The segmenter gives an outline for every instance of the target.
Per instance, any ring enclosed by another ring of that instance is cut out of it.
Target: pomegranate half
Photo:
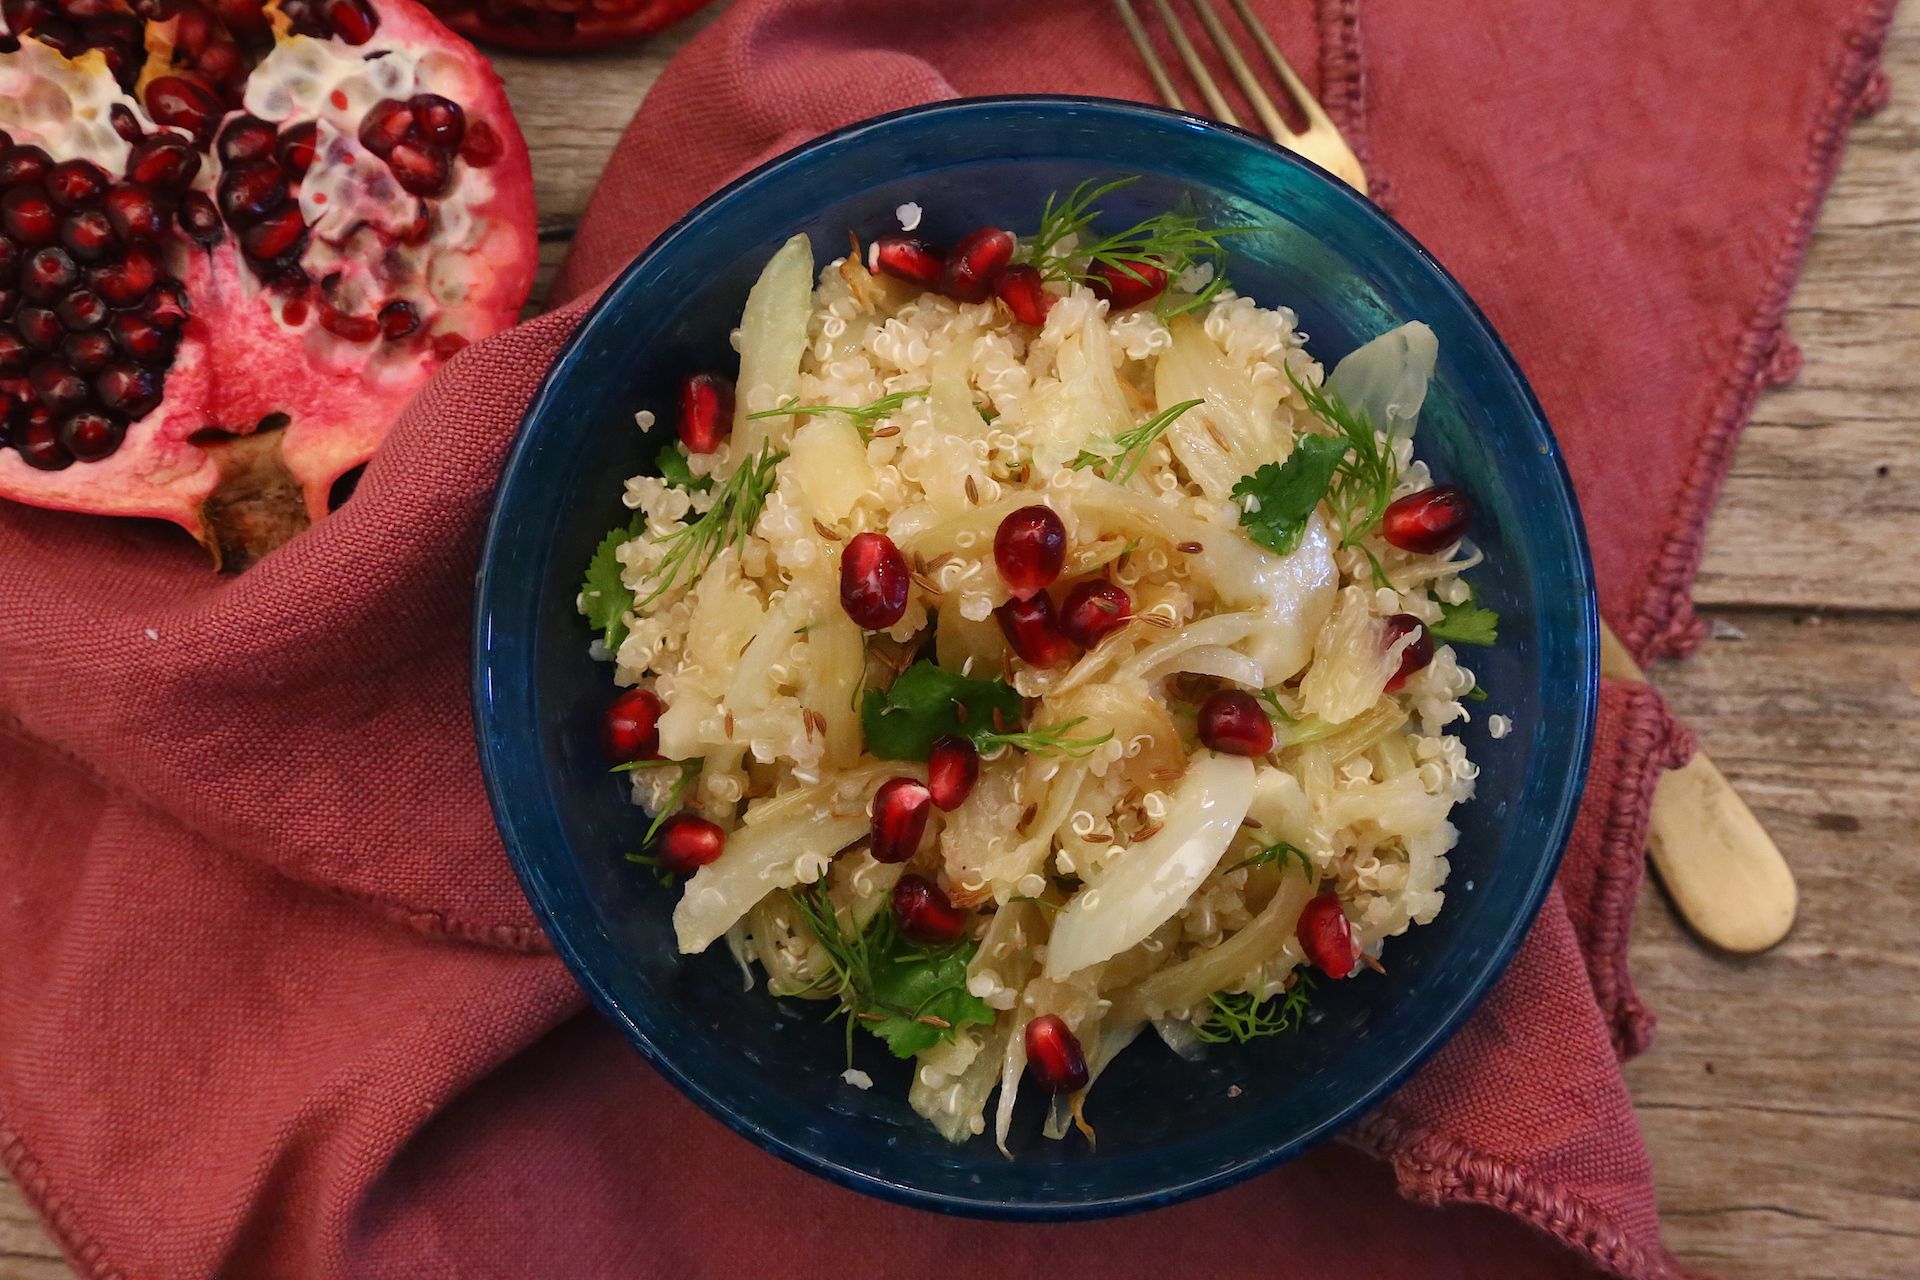
[[[225,568],[241,568],[328,511],[337,483],[371,456],[404,403],[459,349],[512,323],[529,292],[537,256],[529,158],[497,77],[482,55],[408,0],[0,0],[0,432],[0,496],[52,508],[170,520],[191,532]]]
[[[669,25],[705,5],[709,0],[574,0],[429,0],[429,5],[452,28],[474,39],[508,48],[530,52],[559,52],[597,47],[641,38]]]

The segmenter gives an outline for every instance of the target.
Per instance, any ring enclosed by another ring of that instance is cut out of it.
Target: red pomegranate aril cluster
[[[996,567],[1014,599],[1025,600],[1042,591],[1058,578],[1064,564],[1067,540],[1065,527],[1057,513],[1045,505],[1033,504],[1016,510],[1004,517],[995,531],[994,556]]]
[[[735,408],[735,391],[733,383],[721,374],[702,372],[687,375],[682,381],[679,392],[678,436],[690,454],[711,454],[717,450],[730,432]]]
[[[1209,696],[1198,710],[1197,736],[1204,746],[1224,753],[1253,757],[1266,755],[1274,748],[1275,736],[1271,719],[1255,697],[1241,690],[1220,690]]]
[[[995,618],[1009,645],[1022,660],[1037,668],[1047,668],[1059,665],[1071,659],[1074,653],[1074,645],[1061,627],[1051,598],[1043,592],[1025,600],[1011,600],[995,609]]]
[[[1436,649],[1425,625],[1411,614],[1400,613],[1384,618],[1386,641],[1388,648],[1410,634],[1412,639],[1402,651],[1399,665],[1384,687],[1386,693],[1396,692],[1403,688],[1408,678],[1431,663]]]
[[[358,135],[361,145],[386,163],[400,186],[413,195],[427,197],[443,195],[451,184],[454,158],[465,157],[471,165],[479,162],[462,151],[467,129],[463,108],[450,100],[435,94],[419,94],[407,100],[387,99],[376,104],[364,119]]]
[[[1052,1094],[1071,1093],[1087,1086],[1090,1076],[1082,1048],[1077,1038],[1058,1014],[1041,1014],[1029,1021],[1025,1029],[1024,1038],[1029,1073],[1041,1088]]]
[[[1012,234],[995,227],[983,227],[971,233],[956,244],[945,258],[938,287],[945,295],[963,303],[980,303],[992,296],[998,278],[1011,264],[1018,243]]]
[[[725,833],[717,824],[690,812],[682,811],[667,817],[661,824],[654,837],[654,855],[662,869],[675,874],[690,874],[718,859],[725,850]]]
[[[844,611],[862,630],[883,631],[897,624],[905,615],[909,595],[910,575],[904,558],[890,538],[878,532],[861,532],[850,539],[842,550],[840,572],[840,598]]]
[[[1393,547],[1419,554],[1437,554],[1457,542],[1465,535],[1472,517],[1472,501],[1465,491],[1454,485],[1439,485],[1398,498],[1385,509],[1381,525],[1382,536]]]
[[[969,914],[953,904],[947,894],[928,878],[908,872],[897,881],[891,897],[891,904],[902,934],[912,941],[930,945],[945,945],[959,941],[968,932]]]
[[[1306,959],[1329,978],[1344,979],[1352,974],[1358,961],[1358,947],[1352,928],[1336,892],[1326,891],[1310,899],[1301,912],[1296,929],[1296,934]]]
[[[649,689],[635,688],[623,692],[609,706],[603,717],[601,729],[602,746],[608,758],[617,764],[658,757],[659,745],[658,720],[665,709],[659,697]]]
[[[868,247],[867,269],[900,279],[924,289],[933,289],[962,303],[980,303],[997,296],[1021,323],[1042,325],[1056,298],[1047,290],[1041,273],[1032,265],[1012,263],[1019,244],[1015,236],[1001,228],[986,226],[973,231],[944,253],[922,237],[894,232],[877,237]]]
[[[933,743],[930,751],[928,769],[928,788],[934,804],[943,811],[950,812],[958,808],[970,794],[977,781],[980,766],[979,753],[972,741],[962,736],[944,736]]]
[[[927,785],[912,777],[896,777],[885,782],[876,790],[870,810],[871,827],[870,854],[876,861],[892,864],[908,861],[917,851],[928,823],[931,795]]]

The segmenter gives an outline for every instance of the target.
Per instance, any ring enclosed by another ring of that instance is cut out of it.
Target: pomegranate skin
[[[1328,890],[1312,898],[1302,910],[1297,926],[1297,936],[1306,959],[1328,977],[1341,980],[1351,975],[1358,961],[1358,947],[1337,893]]]
[[[864,531],[849,540],[842,552],[840,575],[840,597],[844,610],[857,625],[868,631],[886,630],[902,620],[907,607],[910,583],[908,567],[894,543],[884,534]]]
[[[1415,637],[1403,650],[1399,666],[1383,688],[1388,693],[1400,691],[1410,676],[1429,665],[1433,659],[1435,647],[1425,625],[1413,615],[1401,613],[1385,618],[1386,642],[1390,646],[1410,633]]]
[[[967,913],[955,906],[944,892],[932,881],[920,875],[909,873],[899,878],[892,893],[891,904],[902,933],[911,940],[932,945],[946,945],[957,941],[966,935],[969,921]]]
[[[1026,600],[1043,590],[1058,578],[1064,563],[1067,545],[1066,529],[1058,514],[1046,505],[1034,504],[1014,510],[1002,520],[995,533],[994,556],[996,567],[1014,599]]]
[[[1257,699],[1242,690],[1220,690],[1209,696],[1200,708],[1198,716],[1198,736],[1203,745],[1224,753],[1253,757],[1265,755],[1273,749],[1275,738],[1272,722]]]
[[[709,0],[605,0],[590,6],[539,0],[431,0],[429,6],[451,28],[482,43],[525,52],[552,53],[589,49],[638,40],[673,23],[704,6]]]
[[[1472,518],[1472,500],[1464,490],[1452,485],[1439,485],[1398,498],[1385,509],[1381,525],[1382,536],[1393,547],[1419,554],[1435,554],[1458,542],[1465,534]]]
[[[917,852],[928,822],[931,796],[926,785],[911,777],[896,777],[882,784],[876,791],[870,810],[871,824],[870,853],[877,862],[895,864],[907,861]]]
[[[980,766],[978,750],[969,739],[958,736],[945,736],[933,742],[929,758],[928,785],[933,803],[944,812],[954,811],[967,799],[977,781]]]
[[[608,758],[617,763],[657,758],[659,746],[658,720],[664,709],[662,702],[650,689],[636,688],[625,691],[614,700],[603,717],[601,732],[602,744]]]
[[[1053,1094],[1075,1092],[1087,1086],[1090,1077],[1082,1048],[1077,1038],[1057,1014],[1038,1015],[1028,1023],[1024,1035],[1028,1072],[1040,1087]]]

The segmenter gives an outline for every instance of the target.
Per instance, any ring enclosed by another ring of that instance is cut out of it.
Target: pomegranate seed
[[[140,363],[152,365],[163,365],[171,360],[175,346],[174,335],[154,323],[146,317],[134,312],[121,312],[112,316],[107,326],[116,346],[127,355]]]
[[[361,146],[375,155],[385,160],[396,147],[403,143],[414,126],[413,114],[407,103],[393,99],[384,99],[374,105],[363,120],[358,135]]]
[[[963,238],[949,253],[943,265],[939,286],[940,292],[958,301],[969,303],[983,302],[992,295],[997,277],[1008,267],[1017,246],[1014,235],[998,228],[983,227]]]
[[[102,406],[122,413],[129,419],[138,420],[157,406],[161,399],[163,380],[157,371],[128,364],[115,364],[104,369],[95,377],[94,388]]]
[[[889,537],[878,532],[862,532],[850,539],[842,551],[840,573],[840,600],[847,615],[866,631],[882,631],[898,623],[906,611],[909,593],[909,573],[905,560]]]
[[[69,211],[89,205],[100,198],[109,185],[109,178],[96,164],[84,159],[74,159],[57,164],[47,173],[46,186],[50,197],[58,208]]]
[[[1351,975],[1358,960],[1358,950],[1352,929],[1336,892],[1328,891],[1313,897],[1301,911],[1296,931],[1305,959],[1330,978],[1343,979]]]
[[[1024,601],[1010,600],[995,610],[995,615],[1004,636],[1021,659],[1038,668],[1048,668],[1070,660],[1074,652],[1073,644],[1059,626],[1052,601],[1044,592]]]
[[[337,311],[333,307],[323,305],[320,310],[320,321],[323,328],[346,341],[354,343],[372,342],[380,336],[381,329],[378,321],[372,317],[351,315]]]
[[[106,366],[117,354],[112,338],[108,333],[97,331],[72,334],[63,340],[60,346],[60,354],[67,364],[83,375],[95,373]]]
[[[317,124],[309,121],[292,126],[279,135],[274,151],[274,156],[279,164],[291,177],[298,179],[308,172],[317,154]]]
[[[243,252],[256,259],[272,260],[294,251],[305,236],[307,229],[298,203],[289,202],[265,216],[263,220],[241,232],[239,242]]]
[[[160,133],[144,138],[132,146],[127,165],[126,175],[129,180],[156,191],[182,191],[189,185],[200,168],[200,156],[186,141],[171,133]]]
[[[148,244],[157,241],[165,228],[166,218],[151,193],[137,186],[123,183],[112,186],[105,194],[104,204],[105,216],[114,234],[127,244]]]
[[[188,4],[179,13],[174,34],[175,49],[185,53],[191,58],[204,50],[216,33],[212,14],[200,4]]]
[[[177,330],[192,314],[184,287],[176,280],[165,280],[155,287],[142,307],[142,314],[164,329]]]
[[[0,328],[0,375],[11,376],[24,372],[30,365],[33,359],[33,348],[16,332]]]
[[[204,247],[212,247],[223,238],[224,232],[218,211],[210,198],[200,191],[189,191],[182,199],[179,212],[179,219],[182,227],[192,239]]]
[[[1036,504],[1020,508],[1005,517],[996,530],[994,542],[994,560],[1001,576],[1015,600],[1024,600],[1043,590],[1058,577],[1064,562],[1067,538],[1064,525],[1056,512],[1044,505]]]
[[[105,324],[108,314],[107,304],[97,295],[87,290],[81,289],[69,292],[55,304],[55,313],[64,328],[71,333],[93,330]]]
[[[180,75],[164,75],[149,81],[143,93],[149,116],[158,124],[185,129],[200,146],[207,142],[222,112],[219,100],[208,86],[197,78]]]
[[[348,45],[361,45],[371,39],[378,27],[378,19],[371,9],[360,0],[328,0],[325,7],[326,19],[336,35]]]
[[[50,246],[37,250],[27,261],[21,275],[21,287],[25,296],[36,301],[47,301],[62,293],[73,285],[79,277],[79,271],[71,256],[62,248]]]
[[[1029,1072],[1040,1087],[1053,1094],[1075,1092],[1087,1086],[1090,1077],[1079,1040],[1057,1014],[1042,1014],[1028,1022],[1024,1035]]]
[[[420,196],[438,196],[445,192],[451,179],[452,161],[448,153],[414,145],[410,142],[397,145],[387,158],[389,166],[400,186],[409,193]]]
[[[994,283],[994,294],[1006,304],[1017,320],[1035,326],[1043,325],[1057,297],[1044,287],[1044,281],[1038,269],[1030,265],[1023,264],[1006,269]]]
[[[869,270],[895,277],[926,288],[931,288],[939,282],[944,263],[939,253],[926,240],[902,234],[888,234],[876,238],[869,247],[867,266]]]
[[[218,202],[220,211],[228,223],[236,228],[251,226],[286,202],[290,190],[284,172],[272,161],[258,161],[240,165],[222,174],[218,186]]]
[[[606,710],[601,729],[602,745],[608,757],[616,763],[628,763],[636,760],[658,758],[659,739],[657,722],[664,709],[662,702],[650,689],[636,688],[621,693]]]
[[[1135,260],[1119,264],[1092,264],[1087,283],[1094,293],[1109,303],[1111,311],[1123,311],[1142,304],[1158,296],[1166,287],[1168,278],[1165,270],[1153,261]]]
[[[52,159],[41,147],[30,145],[15,146],[0,155],[0,186],[12,187],[23,184],[36,184],[42,182],[53,167]]]
[[[676,874],[689,874],[719,858],[724,851],[725,833],[715,823],[685,811],[670,816],[662,822],[655,836],[655,855],[661,868]]]
[[[1125,590],[1104,579],[1090,579],[1077,584],[1068,594],[1060,610],[1060,626],[1070,639],[1085,648],[1091,648],[1107,634],[1125,625],[1131,618],[1131,599]]]
[[[892,907],[902,934],[913,941],[931,945],[945,945],[958,941],[967,934],[969,922],[968,913],[954,906],[949,898],[934,882],[920,875],[907,873],[896,882],[892,895]]]
[[[1265,755],[1273,749],[1275,738],[1272,722],[1258,700],[1251,694],[1238,690],[1221,690],[1209,696],[1199,709],[1197,733],[1202,744],[1214,750],[1236,755],[1255,757]]]
[[[1465,491],[1454,485],[1439,485],[1397,499],[1386,508],[1381,524],[1382,535],[1389,544],[1400,549],[1420,554],[1435,554],[1458,542],[1466,532],[1472,516],[1472,501]]]
[[[927,786],[912,777],[896,777],[885,782],[876,790],[871,808],[871,828],[870,853],[876,861],[892,864],[908,861],[919,848],[928,821],[931,796]]]
[[[1386,629],[1386,642],[1389,647],[1410,633],[1414,637],[1402,651],[1399,667],[1383,688],[1389,693],[1400,690],[1410,676],[1430,664],[1434,655],[1434,645],[1423,623],[1412,615],[1403,613],[1389,616],[1384,620]]]
[[[34,406],[29,412],[25,423],[14,436],[14,445],[25,462],[37,469],[49,471],[60,470],[72,464],[73,456],[60,439],[55,417],[45,406]]]
[[[504,148],[497,132],[486,121],[476,121],[468,129],[460,150],[461,158],[474,167],[483,168],[496,163],[504,153]]]
[[[51,244],[57,236],[57,217],[51,201],[43,190],[30,185],[13,187],[0,196],[0,226],[19,246],[28,247]]]
[[[95,291],[116,307],[132,306],[141,301],[157,282],[160,274],[157,261],[149,249],[134,248],[119,262],[89,268],[88,276]]]
[[[296,327],[304,323],[308,316],[309,308],[307,301],[300,297],[295,297],[288,300],[282,308],[281,319],[286,325]]]
[[[11,277],[20,260],[18,247],[9,239],[0,235],[0,279],[6,279]],[[0,308],[0,314],[4,314],[10,307]]]
[[[124,438],[126,428],[122,422],[97,410],[83,409],[67,417],[61,424],[58,431],[60,443],[79,461],[95,461],[107,457],[117,449]]]
[[[206,78],[216,83],[236,87],[243,85],[249,70],[248,60],[238,43],[226,40],[218,40],[208,44],[196,59],[196,69]],[[255,11],[264,17],[264,9]]]
[[[973,742],[963,736],[946,736],[934,741],[930,752],[928,771],[928,787],[934,804],[943,811],[954,811],[965,801],[976,783],[979,771],[979,753]]]
[[[50,309],[38,306],[23,305],[17,308],[14,317],[14,324],[21,337],[32,347],[40,351],[50,351],[61,342],[64,330],[55,313]]]
[[[87,384],[81,377],[62,363],[46,358],[35,365],[29,373],[29,379],[35,396],[41,403],[57,413],[67,412],[79,407],[87,399]]]
[[[420,328],[420,320],[412,304],[404,300],[393,300],[384,305],[378,313],[378,321],[381,326],[383,336],[390,341],[397,341],[412,335]]]
[[[110,108],[109,115],[111,126],[121,139],[130,144],[137,142],[146,135],[133,111],[123,103],[115,103]]]
[[[730,432],[735,409],[735,391],[732,382],[721,375],[712,373],[697,373],[684,376],[679,393],[678,436],[690,454],[710,454],[715,452]]]
[[[250,116],[240,116],[231,121],[221,132],[217,147],[221,159],[229,165],[272,158],[278,136],[274,126],[263,120]]]
[[[435,94],[417,94],[407,102],[425,142],[430,146],[451,153],[459,150],[465,131],[464,113],[460,106],[446,98]]]

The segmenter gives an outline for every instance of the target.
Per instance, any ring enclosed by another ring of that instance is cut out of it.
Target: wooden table
[[[1634,969],[1642,996],[1662,1019],[1653,1047],[1627,1071],[1653,1156],[1670,1246],[1686,1262],[1727,1277],[1906,1279],[1920,1275],[1920,852],[1920,796],[1912,772],[1920,763],[1920,250],[1920,5],[1903,9],[1886,58],[1896,92],[1891,107],[1858,126],[1820,223],[1788,323],[1807,359],[1797,383],[1760,400],[1712,525],[1696,595],[1716,635],[1693,660],[1660,668],[1654,678],[1786,850],[1802,886],[1800,922],[1782,947],[1756,960],[1709,955],[1688,938],[1655,888],[1645,890],[1635,929]],[[533,146],[549,271],[635,103],[693,29],[684,28],[640,51],[564,62],[500,58],[516,110]],[[0,1177],[0,1280],[56,1280],[70,1272],[15,1189]]]

